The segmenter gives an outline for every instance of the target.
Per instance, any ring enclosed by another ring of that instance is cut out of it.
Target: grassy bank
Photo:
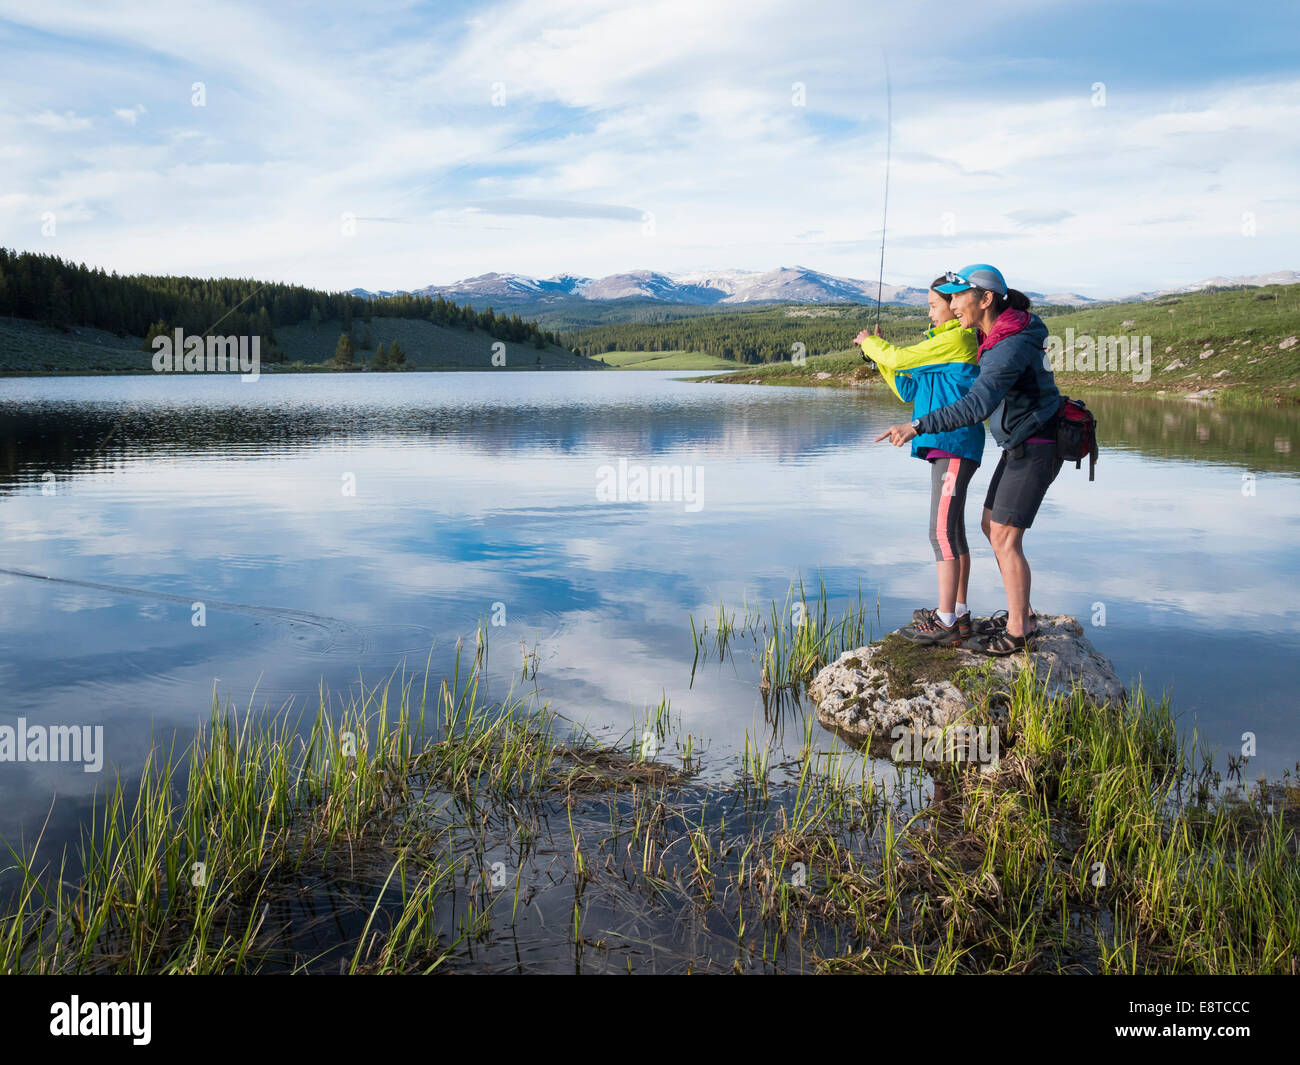
[[[1048,700],[1027,672],[1005,691],[976,669],[964,678],[978,724],[989,724],[993,706],[1008,708],[997,772],[956,764],[896,768],[846,748],[819,750],[811,713],[793,726],[793,759],[756,732],[733,767],[710,779],[700,775],[699,740],[674,729],[666,701],[644,711],[621,740],[600,743],[532,698],[488,699],[481,684],[482,642],[470,668],[431,688],[426,678],[395,678],[336,713],[326,703],[310,722],[218,709],[180,758],[157,746],[136,785],[108,788],[74,855],[14,852],[8,875],[19,883],[0,916],[0,972],[406,972],[553,969],[571,971],[1293,973],[1300,954],[1300,875],[1294,826],[1300,793],[1289,779],[1240,789],[1241,762],[1229,760],[1227,788],[1206,753],[1178,737],[1170,706],[1134,691],[1125,706],[1095,707],[1072,695]],[[861,601],[836,617],[819,588],[817,603],[792,590],[791,602],[739,618],[726,610],[696,627],[697,647],[729,658],[751,641],[769,688],[796,686],[839,645],[860,638],[866,620]]]
[[[1068,393],[1109,392],[1182,395],[1212,393],[1217,397],[1258,399],[1290,405],[1300,400],[1300,286],[1273,286],[1166,298],[1051,314],[1044,319],[1051,336],[1060,338],[1063,348],[1072,335],[1076,362],[1086,358],[1084,337],[1092,337],[1095,345],[1108,337],[1139,337],[1136,350],[1143,350],[1141,338],[1150,337],[1150,379],[1136,380],[1144,374],[1101,366],[1095,356],[1091,367],[1076,368],[1068,362],[1055,372],[1060,386]],[[787,362],[749,367],[707,379],[715,382],[883,388],[877,375],[862,361],[860,351],[847,349],[838,352],[808,357],[801,366]],[[918,341],[925,322],[886,322],[881,331],[890,342],[904,346]]]
[[[864,362],[859,349],[846,349],[822,355],[808,357],[801,363],[782,362],[752,366],[724,374],[716,374],[700,380],[740,384],[774,384],[786,386],[808,386],[885,388],[875,370]]]
[[[735,362],[700,352],[683,351],[613,351],[597,356],[598,360],[618,369],[633,370],[706,370],[734,368]]]

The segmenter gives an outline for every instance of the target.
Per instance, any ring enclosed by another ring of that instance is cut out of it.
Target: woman
[[[1030,568],[1023,551],[1023,538],[1061,467],[1054,438],[1055,419],[1063,402],[1044,352],[1047,329],[1037,316],[1029,313],[1030,303],[1023,293],[1008,288],[1001,272],[986,264],[975,264],[949,274],[936,291],[952,295],[951,307],[963,326],[980,330],[978,378],[965,397],[913,420],[910,425],[895,425],[876,438],[900,446],[920,434],[946,433],[988,419],[995,442],[1004,450],[986,495],[981,526],[995,552],[1007,597],[1006,627],[993,626],[983,635],[981,649],[992,655],[1008,655],[1028,648],[1035,631],[1029,627]]]
[[[976,424],[949,431],[916,436],[912,443],[911,455],[929,462],[931,470],[930,540],[935,553],[938,576],[938,608],[917,610],[913,625],[902,634],[918,643],[956,645],[972,636],[967,596],[970,562],[964,516],[967,487],[981,460],[985,442],[982,424]],[[977,379],[977,339],[974,329],[963,328],[950,306],[951,296],[935,289],[946,282],[946,276],[934,280],[928,294],[929,314],[933,327],[915,347],[899,348],[864,330],[855,339],[899,399],[912,402],[914,418],[963,398]]]

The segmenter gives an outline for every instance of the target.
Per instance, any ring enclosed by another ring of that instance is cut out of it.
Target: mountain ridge
[[[632,299],[702,306],[729,306],[764,303],[875,303],[877,282],[836,276],[799,265],[764,271],[730,269],[673,273],[646,269],[626,271],[596,278],[564,273],[541,279],[515,273],[491,272],[445,284],[395,292],[352,289],[350,293],[363,299],[408,294],[497,306],[579,299],[598,303]],[[1098,299],[1070,292],[1025,291],[1035,302],[1083,307],[1107,303],[1135,302],[1223,287],[1300,283],[1300,271],[1280,270],[1265,274],[1207,278],[1181,286],[1146,291],[1122,297]],[[925,306],[927,296],[926,288],[886,283],[879,289],[882,303],[906,306]]]

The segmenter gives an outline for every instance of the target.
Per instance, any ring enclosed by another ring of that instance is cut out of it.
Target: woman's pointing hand
[[[914,438],[917,434],[915,429],[909,424],[899,424],[891,426],[884,432],[874,439],[879,442],[888,438],[894,446],[901,446]]]

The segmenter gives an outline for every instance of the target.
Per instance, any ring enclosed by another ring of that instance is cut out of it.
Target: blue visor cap
[[[936,286],[936,291],[946,294],[961,292],[973,287],[990,291],[1002,296],[1007,296],[1008,288],[1001,272],[993,266],[986,264],[972,264],[956,272],[950,271],[945,274],[946,283]]]

